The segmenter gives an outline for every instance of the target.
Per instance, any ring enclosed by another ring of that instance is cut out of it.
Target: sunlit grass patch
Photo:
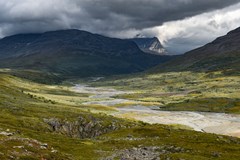
[[[133,90],[135,93],[120,95],[116,96],[116,98],[120,98],[127,99],[140,102],[149,103],[155,103],[160,106],[167,110],[172,110],[174,107],[174,110],[195,111],[205,111],[222,112],[239,113],[238,109],[238,105],[232,104],[232,101],[237,102],[240,97],[240,77],[235,75],[230,76],[226,76],[223,72],[218,71],[218,72],[203,73],[189,72],[178,72],[160,73],[150,74],[148,73],[130,76],[126,77],[122,77],[105,79],[99,82],[90,83],[94,86],[109,86],[120,89],[125,90]],[[201,101],[201,99],[205,99],[211,102]],[[224,98],[228,102],[221,102]]]

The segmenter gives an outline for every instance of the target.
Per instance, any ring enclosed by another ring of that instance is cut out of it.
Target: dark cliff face
[[[184,70],[197,71],[211,71],[220,70],[227,71],[236,74],[240,69],[240,28],[237,28],[237,29],[230,32],[226,35],[218,38],[212,42],[207,44],[204,46],[188,52],[181,56],[164,64],[160,65],[159,66],[155,68],[155,70],[164,71],[180,71]]]
[[[113,38],[110,38],[80,30],[62,30],[58,31],[55,31],[38,34],[25,34],[15,35],[1,39],[0,42],[0,67],[13,68],[19,68],[30,69],[53,72],[70,75],[89,76],[120,74],[132,73],[144,70],[166,61],[170,59],[170,57],[166,57],[147,54],[141,51],[135,43],[131,41]]]
[[[148,53],[158,55],[167,55],[168,53],[164,47],[163,47],[161,43],[157,37],[153,37],[155,38],[138,38],[130,39],[135,42],[142,51]]]

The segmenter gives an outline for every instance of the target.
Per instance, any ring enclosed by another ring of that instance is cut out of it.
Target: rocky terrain
[[[27,138],[22,137],[19,131],[15,132],[13,132],[8,129],[5,131],[1,131],[4,129],[0,129],[0,159],[2,160],[25,159],[39,159],[44,160],[51,159],[58,160],[65,159],[67,160],[71,158],[58,152],[59,151],[50,146],[46,143],[39,142],[38,140]]]
[[[153,37],[155,38],[138,38],[130,39],[135,42],[142,51],[146,53],[158,55],[167,55],[169,54],[165,48],[163,47],[161,43],[157,37]]]
[[[128,125],[124,125],[120,119],[113,119],[107,123],[106,122],[107,117],[100,117],[102,118],[91,116],[93,115],[88,115],[90,116],[79,116],[77,120],[72,122],[68,121],[65,121],[54,118],[48,119],[44,119],[44,122],[48,124],[49,125],[51,130],[54,132],[66,135],[70,137],[83,139],[88,138],[94,138],[106,133],[121,129],[130,128],[138,125],[130,122]]]
[[[116,153],[109,157],[102,159],[103,160],[112,160],[116,159],[127,160],[158,160],[162,159],[159,157],[163,157],[167,158],[167,156],[166,155],[170,153],[179,153],[184,152],[186,151],[182,148],[173,146],[150,146],[146,147],[140,146],[136,148],[134,146],[134,148],[118,151]],[[189,150],[188,152],[190,152]]]

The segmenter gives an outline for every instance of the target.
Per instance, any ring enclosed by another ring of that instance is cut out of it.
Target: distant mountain
[[[59,31],[55,31],[38,34],[22,34],[6,37],[0,40],[0,67],[4,68],[31,69],[58,73],[66,75],[83,76],[95,76],[102,75],[123,74],[141,71],[157,65],[170,59],[172,57],[166,56],[159,56],[147,54],[141,51],[134,42],[114,38],[110,38],[80,30],[61,30]]]
[[[167,55],[168,53],[164,47],[163,47],[161,43],[157,37],[153,37],[155,38],[137,38],[129,39],[133,41],[134,41],[143,52],[157,55]]]
[[[240,74],[240,28],[237,28],[226,35],[218,38],[212,42],[204,46],[191,51],[186,53],[183,55],[170,61],[160,65],[154,68],[154,71],[158,70],[161,71],[179,71],[183,70],[198,71],[211,71],[222,70],[226,72],[236,73]]]

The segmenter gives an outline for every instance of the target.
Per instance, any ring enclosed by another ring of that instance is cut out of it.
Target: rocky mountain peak
[[[157,55],[167,55],[168,53],[164,47],[163,47],[161,43],[157,37],[152,37],[154,38],[135,38],[130,40],[134,41],[143,52]]]

